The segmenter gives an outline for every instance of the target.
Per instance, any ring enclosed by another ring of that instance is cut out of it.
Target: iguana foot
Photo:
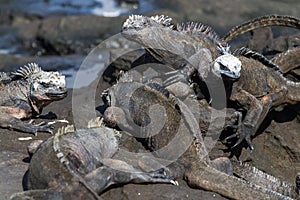
[[[0,127],[5,128],[7,128],[33,134],[34,134],[36,137],[38,132],[48,132],[52,134],[53,128],[52,126],[53,122],[42,122],[38,124],[33,124],[34,120],[33,119],[28,122],[25,122],[17,118],[14,118],[10,117],[8,118],[0,118]],[[57,123],[59,121],[58,119]],[[63,121],[64,123],[64,120]]]
[[[31,129],[33,134],[36,136],[37,136],[37,132],[48,132],[52,134],[53,132],[53,127],[52,125],[56,123],[69,123],[68,121],[64,119],[62,120],[58,120],[47,122],[45,122],[43,121],[38,124],[33,124],[34,120],[32,118],[28,123],[28,125],[30,125],[29,129]]]
[[[165,76],[171,76],[165,80],[164,80],[163,84],[164,86],[168,86],[173,84],[177,82],[184,81],[186,81],[187,76],[179,71],[180,70],[177,70],[173,71],[165,73]]]
[[[251,135],[253,134],[253,130],[254,128],[250,125],[246,125],[248,124],[240,123],[242,124],[238,125],[238,128],[236,133],[225,138],[225,141],[229,141],[227,140],[237,137],[239,138],[237,142],[231,147],[234,148],[240,144],[244,139],[246,140],[251,150],[255,149],[251,139]]]
[[[153,74],[145,76],[143,76],[143,80],[147,81],[156,78],[162,78],[160,79],[164,80],[162,85],[165,87],[169,86],[173,84],[181,81],[185,81],[187,76],[188,75],[182,74],[180,70],[176,70],[168,72],[167,72],[163,74],[159,73],[160,74]]]
[[[233,138],[238,137],[240,138],[238,140],[232,148],[234,148],[240,144],[244,139],[246,140],[251,150],[255,149],[254,148],[253,144],[251,140],[251,136],[254,128],[250,125],[244,124],[242,121],[242,114],[240,111],[236,111],[234,114],[237,118],[238,120],[237,125],[231,125],[224,128],[226,128],[230,127],[231,128],[237,129],[236,133],[229,136],[224,139],[224,141],[227,141]]]
[[[149,179],[150,182],[168,183],[170,183],[174,185],[178,185],[178,182],[172,177],[166,174],[164,169],[163,168],[156,171],[150,172],[149,172],[145,174],[143,179],[146,178],[145,180]],[[148,176],[150,177],[147,177]]]
[[[63,198],[62,194],[55,190],[51,189],[39,189],[35,190],[30,190],[16,193],[12,195],[9,199],[10,200],[17,200],[34,199],[46,199],[50,200]]]
[[[145,172],[135,168],[122,161],[113,160],[111,163],[121,164],[118,169],[105,166],[100,167],[87,174],[84,178],[88,185],[95,191],[100,194],[107,188],[112,185],[116,184],[139,183],[165,183],[169,184],[178,185],[177,181],[172,177],[166,174],[165,174],[164,170],[158,170],[151,172]],[[109,177],[105,179],[103,177]]]
[[[37,124],[33,124],[34,120],[32,119],[28,122],[28,126],[27,128],[28,132],[33,133],[36,137],[38,132],[47,132],[51,134],[53,133],[53,122],[45,122],[43,121]]]

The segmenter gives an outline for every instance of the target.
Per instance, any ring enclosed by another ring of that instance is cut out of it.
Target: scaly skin
[[[259,28],[270,26],[283,26],[295,28],[300,29],[300,21],[298,18],[290,16],[278,15],[264,15],[266,16],[259,17],[246,22],[234,27],[229,31],[227,33],[222,39],[226,42],[229,42],[234,38],[249,31]]]
[[[236,56],[242,61],[242,67],[241,76],[239,80],[233,83],[230,98],[230,100],[238,103],[247,110],[247,113],[239,128],[238,127],[237,133],[227,138],[228,139],[239,135],[239,139],[236,145],[237,145],[245,138],[249,145],[253,150],[253,145],[251,141],[251,136],[253,136],[261,124],[267,114],[271,108],[284,104],[294,104],[300,101],[300,83],[291,81],[285,78],[281,72],[280,68],[270,61],[265,58],[261,55],[246,48],[243,48],[237,51]]]
[[[259,185],[263,185],[270,190],[277,191],[282,194],[296,199],[300,197],[299,196],[298,190],[300,189],[298,184],[297,186],[297,180],[299,180],[300,176],[298,173],[295,180],[296,180],[295,186],[288,183],[270,175],[263,172],[256,168],[249,165],[250,164],[234,161],[232,161],[233,170],[236,175],[241,178],[255,184]]]
[[[108,187],[115,184],[125,184],[130,182],[135,183],[176,183],[173,179],[159,171],[153,172],[144,172],[139,169],[132,166],[121,160],[113,159],[114,155],[119,151],[118,142],[120,135],[117,131],[103,126],[99,117],[95,120],[91,120],[87,128],[85,129],[74,130],[73,126],[62,127],[55,135],[44,142],[37,148],[31,159],[27,176],[28,181],[27,186],[29,190],[24,192],[13,195],[10,199],[26,199],[34,197],[49,199],[100,199],[99,195]]]
[[[221,158],[211,161],[207,155],[207,151],[193,114],[192,114],[187,106],[180,100],[173,96],[165,89],[155,83],[143,84],[135,81],[129,76],[125,74],[125,78],[121,79],[117,84],[110,88],[105,97],[108,101],[109,105],[104,114],[104,120],[112,126],[117,126],[126,131],[143,142],[146,148],[154,152],[150,155],[145,155],[135,158],[129,158],[130,161],[135,160],[139,162],[147,162],[143,166],[151,170],[168,165],[167,172],[178,178],[184,178],[190,186],[216,192],[229,198],[236,199],[292,199],[289,197],[278,193],[274,190],[267,189],[265,185],[254,184],[245,181],[236,177],[232,176],[231,166],[230,161],[226,158]],[[123,158],[127,155],[123,154],[119,156]],[[177,153],[182,150],[182,154]]]
[[[247,32],[260,28],[270,26],[282,26],[300,29],[300,19],[299,19],[295,17],[282,15],[266,15],[248,21],[232,28],[222,39],[226,42],[230,43],[229,42],[236,37]],[[300,51],[298,47],[295,47],[279,54],[272,58],[271,61],[279,66],[283,73],[286,73],[295,68],[299,66],[300,61],[299,60],[299,56]]]
[[[279,66],[283,73],[286,73],[300,66],[300,47],[294,47],[296,48],[288,49],[288,50],[277,55],[273,58],[272,57],[271,61]]]
[[[175,29],[171,22],[171,18],[162,15],[151,17],[132,15],[124,23],[122,29],[122,35],[129,40],[134,41],[144,46],[147,50],[155,59],[161,63],[169,65],[176,70],[164,74],[164,76],[171,76],[165,80],[164,85],[167,86],[179,81],[190,80],[192,75],[197,73],[201,80],[205,80],[211,71],[228,76],[234,79],[239,78],[240,64],[237,58],[231,55],[229,48],[219,37],[212,28],[209,27],[200,23],[191,22],[178,24]],[[222,66],[217,66],[216,70],[214,63],[218,63]]]
[[[41,114],[43,108],[52,102],[63,99],[67,95],[65,77],[57,72],[49,72],[43,71],[36,63],[31,63],[16,71],[9,74],[1,73],[0,96],[0,126],[4,128],[9,128],[25,132],[32,133],[36,135],[38,131],[52,132],[49,125],[44,123],[36,125],[29,123],[25,123],[20,119],[28,119],[34,116]]]

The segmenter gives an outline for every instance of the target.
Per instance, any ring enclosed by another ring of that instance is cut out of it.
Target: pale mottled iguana
[[[29,119],[34,116],[41,114],[43,108],[52,102],[63,99],[67,94],[65,76],[57,72],[49,72],[43,71],[36,63],[29,63],[29,64],[21,68],[14,72],[8,73],[1,72],[0,89],[0,127],[13,129],[21,131],[36,134],[40,131],[47,132],[52,132],[50,124],[42,123],[36,125],[30,122],[28,124],[21,119]]]

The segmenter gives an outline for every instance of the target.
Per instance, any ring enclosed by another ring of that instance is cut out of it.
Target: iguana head
[[[57,72],[50,71],[48,72],[44,71],[35,63],[30,63],[16,71],[11,73],[14,78],[21,80],[25,83],[23,84],[28,84],[29,90],[30,90],[28,95],[30,103],[36,112],[39,113],[43,107],[54,101],[60,100],[64,98],[67,94],[65,76]]]
[[[233,55],[228,53],[220,56],[216,58],[215,62],[214,62],[212,71],[217,74],[221,74],[224,78],[225,77],[232,79],[237,79],[240,77],[241,65],[242,65],[240,60],[236,57]]]
[[[200,23],[194,23],[190,23],[182,24],[177,25],[177,30],[184,32],[190,32],[190,34],[195,34],[199,33],[204,34],[207,38],[212,40],[216,45],[217,50],[222,54],[215,60],[212,71],[217,74],[233,79],[236,79],[240,77],[241,63],[238,58],[234,56],[230,53],[230,49],[228,45],[223,43],[223,41],[219,39],[218,35],[209,27]],[[153,41],[157,41],[156,40],[157,35],[162,32],[155,30],[167,29],[172,30],[173,26],[171,23],[172,19],[168,17],[163,15],[159,15],[150,17],[139,15],[131,15],[124,23],[122,28],[122,32],[124,36],[131,40],[136,41],[144,45],[152,45]]]
[[[164,28],[171,29],[174,27],[171,23],[172,19],[167,16],[162,15],[158,15],[149,17],[140,15],[131,15],[124,23],[122,27],[122,34],[130,39],[134,38],[134,40],[142,40],[146,38],[151,34],[147,28],[154,28],[152,29],[159,28]],[[144,37],[146,37],[145,38],[141,38]]]

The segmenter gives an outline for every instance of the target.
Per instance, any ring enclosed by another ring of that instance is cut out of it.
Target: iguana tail
[[[288,49],[288,50],[277,55],[273,58],[270,60],[274,63],[279,66],[282,72],[285,73],[286,73],[300,66],[300,48],[298,47],[294,47],[296,48]]]
[[[288,103],[293,103],[291,104],[295,103],[300,102],[300,82],[295,82],[290,80],[286,78],[285,79],[287,90],[287,97],[286,95],[287,99],[286,98],[287,102]]]
[[[232,28],[222,39],[226,42],[232,41],[231,40],[239,35],[258,28],[269,26],[285,26],[300,29],[300,19],[294,17],[281,15],[264,15],[266,16],[259,17],[246,22]]]
[[[207,190],[216,192],[231,199],[245,199],[250,200],[263,199],[276,200],[274,199],[281,200],[292,200],[292,197],[287,196],[266,188],[266,187],[232,176],[228,175],[217,170],[209,166],[198,165],[194,165],[188,173],[186,173],[186,177],[188,184],[192,187],[201,188]]]
[[[297,199],[299,197],[297,193],[297,188],[296,186],[281,180],[271,175],[267,174],[256,168],[249,165],[249,164],[236,161],[232,161],[233,171],[234,174],[239,177],[247,181],[260,186],[265,187],[265,188],[279,193],[286,196]]]

